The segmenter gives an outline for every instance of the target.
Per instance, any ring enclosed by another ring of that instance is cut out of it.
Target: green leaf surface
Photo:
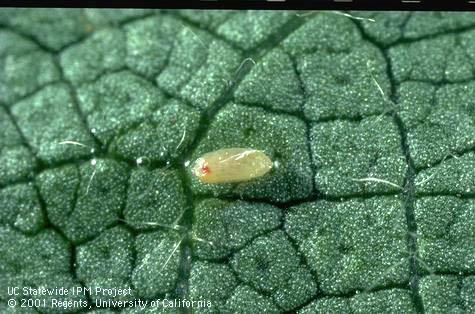
[[[475,14],[456,12],[343,12],[149,10],[145,9],[4,9],[0,9],[0,234],[0,312],[5,313],[413,313],[475,313],[475,39]],[[206,153],[233,146],[261,150],[274,162],[270,172],[249,182],[205,185],[191,171],[195,160]],[[87,293],[58,296],[26,296],[37,304],[31,308],[9,307],[9,299],[21,303],[22,295],[9,296],[8,287],[91,288]],[[130,294],[113,296],[94,294],[95,289],[130,288]],[[210,306],[188,303],[198,300],[210,302]],[[52,306],[53,298],[62,302],[63,306]]]

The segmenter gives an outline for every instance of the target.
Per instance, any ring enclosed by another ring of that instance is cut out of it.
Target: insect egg
[[[267,173],[272,169],[273,164],[269,157],[262,151],[248,148],[228,148],[210,152],[205,154],[196,160],[193,166],[192,171],[202,182],[214,184],[241,182],[250,180],[261,177]]]

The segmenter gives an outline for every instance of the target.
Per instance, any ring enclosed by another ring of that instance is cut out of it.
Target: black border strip
[[[260,0],[98,0],[88,0],[84,1],[76,0],[58,1],[60,0],[21,0],[17,1],[7,0],[0,0],[0,6],[9,7],[57,7],[80,8],[86,7],[97,8],[150,8],[173,9],[251,9],[296,10],[399,10],[404,11],[408,10],[415,11],[475,11],[475,0],[452,0],[448,1],[420,0],[270,0],[264,1]]]

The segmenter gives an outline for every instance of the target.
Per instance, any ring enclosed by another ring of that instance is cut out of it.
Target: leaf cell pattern
[[[132,294],[114,300],[203,299],[212,301],[211,309],[147,308],[145,313],[256,313],[475,313],[475,93],[475,19],[473,13],[351,12],[366,19],[354,19],[333,12],[191,11],[64,9],[0,9],[0,247],[0,311],[7,311],[7,286],[56,287],[132,287]],[[206,185],[193,178],[189,167],[198,156],[213,150],[232,146],[262,149],[275,163],[269,175],[246,184]],[[91,309],[31,308],[24,313],[86,312],[91,313],[140,313],[141,308],[103,309],[94,305],[102,298],[88,293],[82,296],[64,296],[62,301],[84,301]]]

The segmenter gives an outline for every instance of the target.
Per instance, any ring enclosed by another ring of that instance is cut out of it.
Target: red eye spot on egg
[[[205,164],[201,167],[201,173],[204,175],[208,174],[210,171],[209,167]]]

